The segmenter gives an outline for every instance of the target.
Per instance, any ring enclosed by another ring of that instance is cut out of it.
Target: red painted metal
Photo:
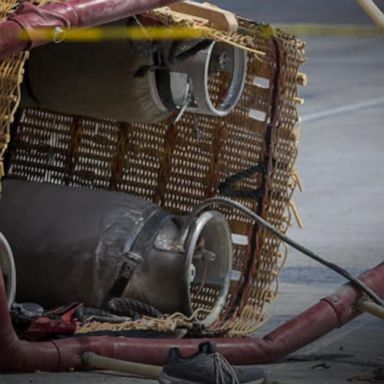
[[[72,368],[79,369],[84,368],[81,362],[80,355],[88,350],[104,356],[137,362],[159,365],[163,363],[170,347],[179,346],[184,354],[192,354],[202,339],[148,339],[105,337],[77,337],[46,342],[27,342],[18,339],[12,326],[8,311],[3,280],[0,277],[0,371],[65,371]],[[266,363],[273,362],[297,350],[356,317],[359,313],[356,309],[357,300],[361,297],[361,293],[348,283],[334,294],[324,299],[295,318],[289,321],[262,339],[254,337],[240,338],[221,338],[215,339],[216,346],[221,353],[226,356],[231,363],[240,365]],[[381,297],[384,297],[384,262],[377,267],[361,276],[361,280]]]
[[[80,27],[90,27],[104,24],[126,18],[149,10],[176,2],[176,0],[70,0],[66,1],[49,3],[39,7],[28,2],[24,2],[8,19],[0,24],[0,61],[11,55],[45,43],[45,42],[33,40],[27,41],[20,39],[21,32],[29,29],[63,27],[61,28]]]

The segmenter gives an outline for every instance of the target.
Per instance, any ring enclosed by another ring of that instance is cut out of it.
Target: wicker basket
[[[8,59],[0,64],[0,153],[5,154],[7,175],[34,181],[126,192],[153,201],[168,210],[179,213],[189,212],[193,206],[206,198],[225,193],[258,213],[285,233],[290,222],[289,204],[297,182],[294,171],[298,136],[297,88],[300,81],[297,71],[304,60],[304,47],[303,43],[278,31],[270,34],[271,29],[240,18],[240,25],[247,35],[248,47],[266,53],[262,58],[249,51],[247,83],[238,107],[225,119],[207,116],[194,116],[186,113],[180,122],[168,121],[153,125],[122,123],[110,120],[97,120],[83,116],[72,116],[41,109],[17,109],[26,53]],[[279,240],[234,211],[218,208],[228,217],[234,236],[234,251],[232,280],[226,308],[212,329],[225,329],[228,335],[251,334],[264,319],[266,304],[270,303],[277,293],[279,272],[284,264],[286,253]],[[197,286],[193,300],[195,309],[204,308],[215,299],[216,291],[208,286],[201,291]],[[154,12],[154,16],[169,24],[183,22],[172,18],[172,12],[166,9]],[[15,2],[0,0],[0,18],[13,10]],[[220,92],[222,81],[218,77],[210,83],[211,92]],[[240,35],[227,36],[236,40]],[[11,131],[10,125],[16,115]]]

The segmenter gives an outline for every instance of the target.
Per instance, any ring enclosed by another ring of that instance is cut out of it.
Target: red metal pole
[[[20,38],[22,32],[29,29],[52,28],[59,27],[63,28],[80,27],[90,27],[104,24],[126,18],[149,10],[176,2],[178,0],[70,0],[66,1],[49,3],[40,7],[28,2],[23,3],[8,19],[0,24],[0,60],[17,53],[48,42],[37,41],[35,40],[25,41]]]
[[[3,280],[0,277],[0,371],[65,371],[71,368],[80,369],[84,368],[80,358],[82,353],[89,351],[105,356],[136,362],[158,365],[162,365],[170,347],[179,346],[184,354],[190,354],[196,351],[197,345],[204,340],[198,339],[150,339],[103,337],[77,337],[46,342],[28,342],[19,340],[14,331],[9,316]],[[279,359],[310,343],[334,329],[343,325],[354,318],[359,314],[356,308],[356,304],[362,294],[348,283],[334,294],[324,299],[295,318],[289,321],[262,339],[254,337],[240,338],[219,338],[214,340],[218,349],[231,363],[240,365],[268,363]],[[359,278],[381,297],[384,297],[384,262]]]

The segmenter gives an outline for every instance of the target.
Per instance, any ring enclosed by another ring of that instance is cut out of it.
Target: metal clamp
[[[53,31],[53,35],[52,39],[53,43],[58,44],[62,42],[65,39],[66,33],[64,29],[60,27],[55,27]]]

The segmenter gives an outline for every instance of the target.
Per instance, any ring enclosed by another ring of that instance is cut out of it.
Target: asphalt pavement
[[[304,224],[303,230],[294,225],[288,233],[295,240],[316,251],[325,258],[342,266],[356,276],[384,261],[384,166],[384,48],[384,39],[366,39],[339,37],[319,37],[307,39],[307,63],[302,70],[309,75],[309,86],[301,92],[306,101],[301,110],[303,120],[297,165],[304,187],[304,193],[295,193],[295,201]],[[384,326],[383,321],[364,315],[291,356],[289,361],[266,368],[279,383],[303,383],[309,380],[314,383],[368,382],[374,378],[374,370],[384,359]],[[339,276],[296,252],[291,250],[284,270],[281,275],[281,290],[271,320],[264,329],[264,333],[300,312],[319,299],[333,292],[344,280]]]
[[[306,191],[294,195],[304,225],[303,230],[293,226],[289,233],[291,237],[316,251],[329,260],[336,262],[356,275],[384,261],[384,42],[382,38],[330,37],[307,38],[307,63],[302,70],[309,75],[309,85],[300,92],[307,102],[300,108],[303,120],[297,165]],[[288,360],[264,367],[269,372],[270,382],[275,384],[369,382],[374,379],[374,370],[384,358],[384,323],[365,314],[341,329],[337,330],[290,356]],[[282,273],[280,294],[270,313],[271,320],[258,332],[262,335],[316,302],[344,282],[342,278],[291,250],[286,266]],[[241,0],[216,2],[259,20],[278,23],[297,22],[368,23],[368,19],[352,0],[323,1],[297,0],[271,0],[267,1]],[[101,373],[39,374],[33,375],[0,375],[0,383],[94,383],[151,383],[119,374]]]
[[[361,9],[354,0],[258,0],[217,0],[211,2],[242,15],[260,22],[273,23],[299,23],[352,24],[365,24],[370,23],[370,20]],[[379,6],[384,5],[383,0],[377,0]]]

